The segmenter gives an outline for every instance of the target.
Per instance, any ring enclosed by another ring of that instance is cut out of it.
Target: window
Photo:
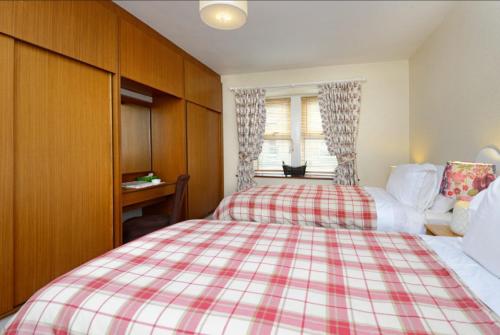
[[[284,98],[280,99],[266,99],[266,121],[263,146],[262,151],[254,169],[262,171],[269,171],[282,170],[282,162],[284,161],[289,164],[291,160],[292,144],[291,132],[290,109],[291,103],[289,98]]]
[[[307,171],[322,173],[327,173],[332,172],[337,163],[335,156],[330,155],[327,148],[323,132],[320,111],[317,97],[302,97],[301,106],[301,164],[305,164],[307,161]]]
[[[301,165],[307,162],[307,172],[315,174],[328,174],[333,172],[336,165],[336,158],[330,155],[327,149],[322,129],[321,119],[317,96],[293,96],[285,98],[266,98],[266,124],[263,147],[262,151],[254,166],[256,170],[265,172],[276,171],[282,172],[282,162],[295,166]]]

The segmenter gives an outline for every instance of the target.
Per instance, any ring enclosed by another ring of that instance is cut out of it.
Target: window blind
[[[290,107],[291,103],[290,98],[282,98],[276,99],[266,99],[266,122],[264,138],[273,140],[280,139],[291,139],[291,134]]]
[[[307,172],[332,173],[338,164],[335,156],[330,155],[326,146],[325,138],[323,132],[318,100],[316,96],[310,97],[302,97],[301,102],[302,106],[301,111],[301,164],[305,164],[307,161]]]
[[[292,148],[291,129],[291,116],[290,108],[291,102],[290,98],[271,98],[266,100],[266,121],[263,147],[260,155],[254,166],[255,170],[268,171],[282,170],[282,161],[290,165]]]

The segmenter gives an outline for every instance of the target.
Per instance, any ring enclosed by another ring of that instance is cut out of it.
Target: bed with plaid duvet
[[[424,244],[419,237],[406,234],[350,230],[339,230],[287,225],[194,220],[185,222],[160,230],[114,250],[60,277],[35,294],[20,310],[8,328],[5,334],[319,334],[500,334],[499,318],[473,296]]]
[[[362,187],[356,186],[328,185],[285,185],[272,185],[255,187],[241,192],[237,192],[223,199],[213,214],[213,218],[219,220],[226,220],[247,221],[267,223],[281,223],[310,226],[337,227],[350,229],[377,230],[377,215],[375,201]]]

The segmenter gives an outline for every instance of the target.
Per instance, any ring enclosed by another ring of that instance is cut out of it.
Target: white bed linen
[[[425,230],[424,225],[426,221],[425,213],[403,204],[398,201],[383,188],[373,187],[363,187],[373,198],[376,204],[377,218],[377,230],[382,231],[388,231],[405,232],[415,234],[422,234]]]
[[[500,279],[495,276],[463,252],[462,245],[462,238],[422,235],[422,238],[430,248],[434,250],[445,264],[454,271],[476,296],[481,300],[498,315],[500,315]]]
[[[439,212],[435,212],[428,210],[425,213],[426,223],[439,224],[450,224],[452,220],[452,212],[441,213]]]

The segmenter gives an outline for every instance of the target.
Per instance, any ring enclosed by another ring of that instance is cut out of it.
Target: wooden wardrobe
[[[199,218],[206,217],[215,209],[222,198],[223,194],[222,109],[222,87],[219,76],[215,75],[199,64],[186,59],[184,63],[185,83],[185,93],[187,102],[187,135],[188,169],[191,178],[188,188],[188,218]]]
[[[121,244],[122,203],[121,134],[121,110],[120,91],[124,82],[128,89],[147,89],[155,101],[151,109],[151,146],[155,155],[151,159],[152,170],[160,170],[166,180],[174,180],[181,173],[191,174],[186,205],[187,218],[202,218],[214,210],[222,196],[222,98],[220,76],[124,10],[109,1],[0,1],[0,303],[0,317],[12,312],[40,288],[56,277]]]
[[[14,156],[14,204],[15,233],[14,237],[15,291],[14,304],[21,304],[37,289],[55,277],[112,248],[113,244],[112,217],[113,210],[112,183],[112,102],[111,77],[109,73],[36,47],[16,42],[15,48],[14,109],[15,113],[14,132],[15,151]]]
[[[14,179],[14,136],[13,132],[14,118],[13,108],[14,102],[14,39],[0,34],[0,270],[0,315],[7,312],[13,308],[14,266],[14,244],[13,240],[14,228]]]
[[[0,201],[2,249],[2,297],[1,304],[3,312],[25,301],[35,291],[57,276],[112,248],[113,244],[112,225],[113,212],[112,129],[112,105],[111,74],[66,57],[8,37],[0,36],[2,85],[2,108],[0,113],[2,121],[1,141],[2,153]]]
[[[221,132],[221,114],[201,106],[188,102],[187,107],[187,130],[188,170],[191,176],[189,187],[188,197],[189,209],[188,214],[189,218],[203,218],[210,214],[218,205],[221,198],[206,196],[212,194],[222,194],[222,177],[221,173],[222,169]]]

